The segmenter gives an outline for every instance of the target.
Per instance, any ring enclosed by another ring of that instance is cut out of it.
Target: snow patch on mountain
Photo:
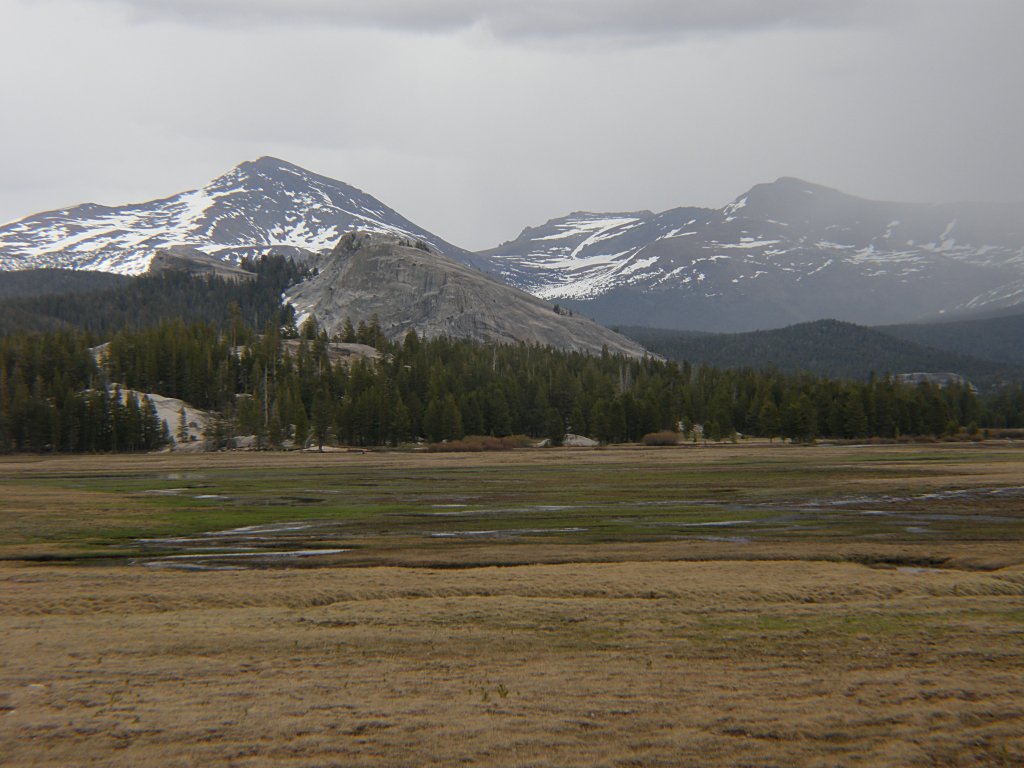
[[[346,231],[359,230],[419,240],[454,258],[469,255],[409,221],[363,191],[274,158],[265,157],[238,166],[203,187],[160,200],[117,207],[89,204],[33,215],[0,228],[0,270],[58,267],[135,274],[145,272],[156,250],[183,244],[231,262],[281,248],[292,254],[328,251]]]
[[[525,231],[520,238],[480,254],[506,280],[550,301],[579,302],[578,309],[595,308],[593,316],[607,323],[659,323],[688,328],[694,316],[705,330],[742,329],[836,316],[856,322],[905,322],[958,307],[1003,306],[1024,301],[1017,282],[1024,279],[1024,205],[910,204],[869,201],[788,177],[772,183],[758,185],[719,210],[680,208],[660,213],[608,214],[578,212]],[[727,317],[701,310],[710,295],[719,298],[731,314]],[[656,322],[646,315],[648,301],[663,308]],[[756,319],[743,319],[745,308],[756,306]]]

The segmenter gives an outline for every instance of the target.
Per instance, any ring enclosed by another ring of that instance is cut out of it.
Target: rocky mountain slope
[[[0,227],[0,270],[13,270],[53,267],[131,274],[144,273],[158,250],[187,245],[220,260],[232,262],[272,250],[287,255],[303,255],[331,248],[345,232],[357,229],[419,239],[450,256],[471,260],[471,255],[416,225],[371,196],[347,184],[311,172],[276,158],[266,157],[241,164],[201,188],[150,202],[111,207],[90,203],[34,215]]]
[[[411,328],[424,337],[448,336],[495,342],[525,342],[598,354],[606,346],[610,352],[642,357],[643,347],[584,318],[561,313],[547,303],[434,251],[414,246],[412,242],[383,235],[359,232],[346,234],[320,266],[320,274],[288,290],[285,299],[295,306],[299,323],[311,315],[332,334],[340,330],[347,318],[357,325],[376,317],[387,337],[400,340]]]
[[[150,263],[148,272],[154,274],[167,271],[186,272],[193,275],[215,276],[230,280],[255,280],[256,274],[246,270],[190,246],[177,245],[157,250]]]
[[[613,214],[576,213],[524,231],[517,239],[480,254],[504,280],[550,301],[560,301],[604,322],[721,331],[774,327],[824,317],[869,324],[905,322],[933,315],[987,307],[1011,306],[1024,301],[1024,205],[945,204],[941,205],[890,203],[864,200],[789,177],[772,183],[758,185],[722,209],[679,208],[655,214],[647,211]]]

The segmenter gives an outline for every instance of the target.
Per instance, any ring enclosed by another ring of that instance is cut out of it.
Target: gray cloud
[[[903,200],[1020,199],[1024,165],[1024,91],[1018,87],[1024,56],[1018,39],[1024,16],[1021,0],[815,0],[637,2],[529,0],[368,1],[278,0],[0,0],[0,89],[5,95],[0,134],[0,220],[89,200],[109,204],[160,197],[200,184],[242,160],[272,154],[365,189],[417,223],[464,247],[487,248],[529,226],[573,210],[663,210],[680,204],[722,205],[758,182],[794,175],[866,197]]]
[[[783,26],[829,26],[863,22],[896,13],[898,8],[914,4],[913,0],[726,0],[540,0],[412,0],[215,0],[100,0],[129,8],[139,20],[171,19],[188,24],[324,24],[339,27],[367,27],[428,33],[448,32],[463,29],[482,29],[504,40],[582,39],[591,37],[630,40],[659,40],[697,33],[729,33]]]

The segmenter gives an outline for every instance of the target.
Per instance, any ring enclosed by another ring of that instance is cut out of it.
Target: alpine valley
[[[479,450],[568,441],[677,443],[681,438],[732,439],[737,434],[797,441],[925,436],[972,439],[984,429],[1024,429],[1019,328],[1024,315],[1024,249],[1014,207],[899,205],[867,202],[791,179],[756,187],[721,210],[678,209],[659,214],[577,214],[524,232],[517,240],[482,254],[460,249],[355,188],[266,156],[240,165],[201,188],[147,203],[113,207],[88,204],[31,216],[0,228],[0,453],[148,451],[172,444],[178,449],[431,445]],[[924,315],[943,316],[947,322],[868,329],[834,317],[890,323]],[[956,323],[949,319],[971,311],[985,315]],[[625,327],[628,338],[591,318]],[[761,331],[708,334],[748,326]]]

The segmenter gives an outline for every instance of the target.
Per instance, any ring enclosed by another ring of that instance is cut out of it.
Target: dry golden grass
[[[194,573],[135,568],[4,567],[0,572],[0,625],[5,647],[0,678],[0,738],[7,765],[346,765],[623,766],[794,765],[1019,765],[1024,753],[1024,568],[991,572],[878,570],[850,563],[772,562],[551,564],[453,571],[389,568],[246,571]]]
[[[1024,547],[1020,538],[884,538],[869,528],[850,537],[713,541],[694,537],[655,541],[445,541],[416,536],[416,526],[373,533],[382,543],[295,569],[186,571],[131,565],[43,565],[0,560],[0,764],[7,766],[751,766],[1019,766],[1024,764]],[[677,475],[698,498],[806,498],[823,493],[903,493],[1022,485],[1024,452],[935,447],[769,449],[738,447],[473,455],[243,455],[0,460],[0,556],[63,550],[134,526],[173,507],[146,506],[131,478],[182,472],[260,475],[309,470],[380,481],[366,493],[387,503],[410,493],[426,505],[462,492],[505,503],[508,483],[524,478],[515,492],[535,504],[549,472],[585,489],[603,477],[600,493],[653,491],[672,499]],[[944,500],[940,509],[964,514],[963,531],[971,532],[971,512],[1019,518],[1019,496],[991,500]],[[942,569],[891,567],[914,562],[942,564]],[[437,477],[436,491],[415,472]]]

